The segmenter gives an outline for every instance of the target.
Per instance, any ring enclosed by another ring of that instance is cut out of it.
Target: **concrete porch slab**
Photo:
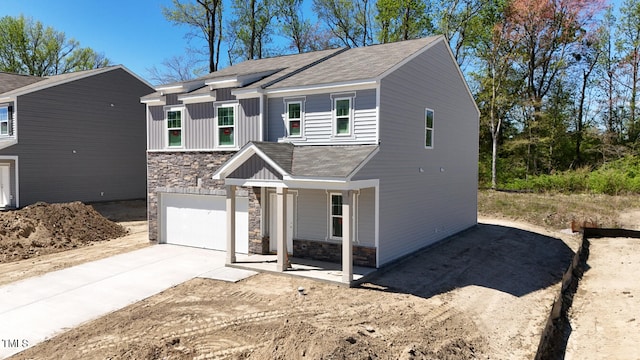
[[[299,276],[336,284],[345,285],[342,281],[342,269],[341,264],[305,259],[289,257],[291,268],[283,272],[277,271],[277,255],[252,255],[237,254],[235,263],[227,266],[233,268],[264,272],[269,272],[292,276]],[[353,268],[353,280],[351,285],[355,285],[364,281],[379,269],[355,266]]]

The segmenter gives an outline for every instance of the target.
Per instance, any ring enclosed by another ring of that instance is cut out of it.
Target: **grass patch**
[[[556,230],[569,228],[572,220],[582,221],[587,220],[594,221],[602,227],[609,228],[620,228],[620,213],[627,210],[640,209],[640,195],[622,195],[614,196],[599,194],[573,194],[551,193],[520,193],[480,190],[478,197],[478,210],[480,216],[512,219]]]

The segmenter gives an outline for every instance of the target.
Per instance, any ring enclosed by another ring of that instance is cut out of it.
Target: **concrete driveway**
[[[224,267],[225,253],[216,251],[169,245],[156,245],[139,250],[84,264],[13,283],[0,287],[0,359],[13,355],[71,328],[119,309],[198,276],[230,281],[237,281],[256,273],[249,271]]]

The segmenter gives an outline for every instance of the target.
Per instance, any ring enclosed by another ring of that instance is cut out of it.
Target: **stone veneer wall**
[[[149,241],[158,242],[158,194],[163,192],[211,195],[226,195],[223,181],[210,179],[214,172],[234,154],[234,152],[147,152],[147,174]],[[237,192],[242,195],[243,190],[249,198],[249,252],[263,254],[265,246],[261,234],[261,223],[260,188],[245,189],[241,188]]]
[[[306,258],[337,263],[341,263],[342,259],[342,243],[293,239],[293,257]],[[376,248],[356,245],[353,245],[353,264],[359,266],[371,267],[376,268]]]

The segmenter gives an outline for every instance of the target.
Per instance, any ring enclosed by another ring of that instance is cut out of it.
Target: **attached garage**
[[[160,242],[165,243],[226,251],[226,196],[162,193],[160,197]],[[248,253],[248,197],[236,197],[236,251],[240,253]]]

